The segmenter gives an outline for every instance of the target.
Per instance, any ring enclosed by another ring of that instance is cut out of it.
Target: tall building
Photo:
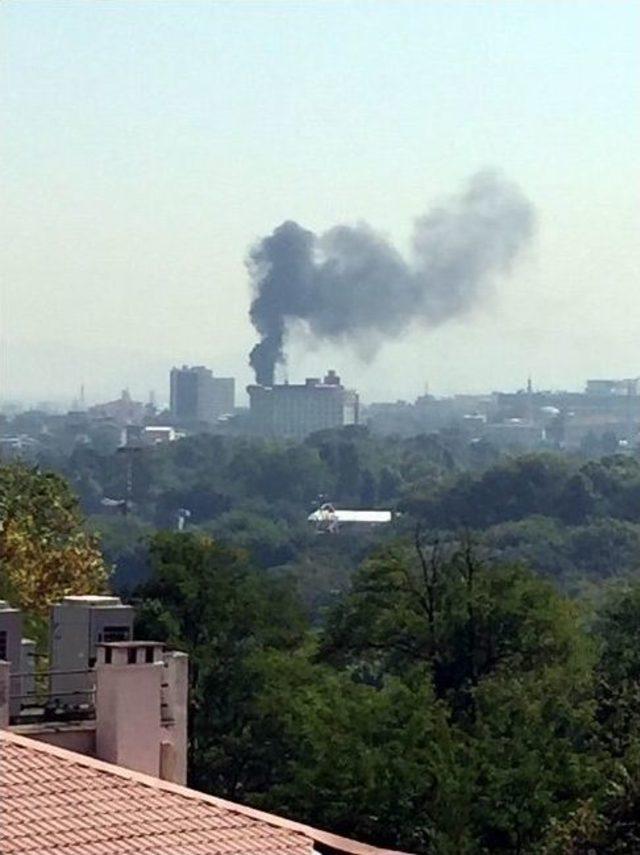
[[[170,375],[170,408],[174,421],[181,424],[200,423],[212,424],[222,415],[233,412],[235,404],[235,379],[214,377],[210,369],[203,366],[184,367],[172,368]]]
[[[343,388],[336,371],[330,370],[322,381],[318,378],[307,378],[304,384],[285,384],[270,386],[252,385],[247,388],[250,399],[250,412],[253,429],[262,436],[301,439],[315,431],[359,423],[359,400],[356,391]]]

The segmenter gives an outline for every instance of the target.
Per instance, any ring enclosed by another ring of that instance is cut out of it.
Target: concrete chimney
[[[127,641],[97,644],[96,683],[96,756],[105,761],[181,784],[186,783],[188,662],[187,654],[172,652],[164,654],[163,645],[156,642]]]
[[[188,655],[182,652],[172,651],[164,653],[164,675],[161,713],[162,733],[160,778],[176,783],[187,784],[187,745],[188,733],[187,728],[188,706]]]
[[[96,671],[96,754],[99,759],[154,776],[160,777],[161,713],[161,698],[164,668],[162,660],[162,645],[142,642],[98,643]]]

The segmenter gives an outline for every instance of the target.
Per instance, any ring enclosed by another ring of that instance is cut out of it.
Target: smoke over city
[[[315,339],[355,345],[373,354],[384,341],[399,337],[414,320],[429,329],[465,313],[485,298],[496,275],[506,273],[531,236],[534,224],[533,207],[517,186],[491,170],[473,175],[462,193],[435,206],[414,222],[411,258],[407,261],[386,238],[364,223],[354,226],[338,225],[319,236],[292,221],[286,221],[251,249],[248,261],[254,296],[249,315],[262,340],[251,350],[250,361],[259,384],[273,385],[276,364],[285,362],[284,348],[289,326],[296,321],[304,322]]]

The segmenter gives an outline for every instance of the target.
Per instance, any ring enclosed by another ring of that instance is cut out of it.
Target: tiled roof
[[[0,854],[5,855],[181,855],[309,855],[316,851],[342,853],[346,855],[404,855],[350,840],[293,821],[208,795],[4,730],[0,730]]]
[[[313,841],[301,832],[278,826],[219,804],[200,793],[162,782],[3,731],[0,735],[0,852],[4,855],[127,855],[134,853],[153,855],[307,855],[313,852]]]

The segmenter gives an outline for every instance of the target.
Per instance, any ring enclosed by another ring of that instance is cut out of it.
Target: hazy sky
[[[309,342],[291,342],[289,375],[292,381],[333,366],[368,399],[414,398],[428,384],[435,394],[522,386],[529,372],[541,387],[579,387],[586,376],[640,376],[640,51],[640,5],[624,0],[421,2],[249,2],[9,0],[1,4],[3,52],[2,159],[4,256],[2,262],[2,398],[70,399],[83,381],[90,401],[114,395],[125,385],[142,398],[152,389],[166,399],[168,370],[173,363],[204,363],[220,374],[236,374],[241,388],[251,379],[246,356],[256,338],[247,316],[250,297],[244,262],[249,245],[287,218],[320,232],[339,222],[367,221],[405,248],[415,218],[439,198],[458,191],[469,175],[486,166],[497,167],[519,184],[538,210],[537,237],[511,278],[499,282],[491,300],[472,315],[429,334],[419,329],[383,350],[369,366],[347,351],[309,350]]]

